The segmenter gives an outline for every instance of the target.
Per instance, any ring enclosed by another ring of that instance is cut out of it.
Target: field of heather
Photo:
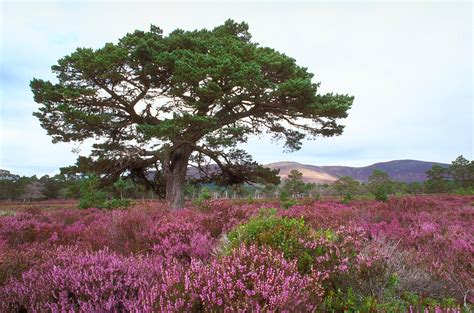
[[[259,202],[213,201],[173,212],[157,202],[136,203],[133,208],[122,210],[76,209],[72,202],[53,202],[33,204],[0,204],[0,312],[108,312],[203,311],[310,311],[455,312],[470,311],[473,302],[474,196],[408,196],[390,198],[388,202],[358,201],[342,204],[337,200],[303,201],[287,210],[279,209],[279,202]]]

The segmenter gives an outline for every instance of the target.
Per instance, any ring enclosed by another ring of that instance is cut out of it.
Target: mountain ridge
[[[383,162],[379,162],[366,166],[360,167],[340,166],[336,165],[324,166],[320,166],[309,164],[304,164],[292,161],[283,161],[275,162],[263,165],[272,169],[280,169],[279,175],[282,179],[286,179],[291,170],[296,169],[303,173],[303,179],[305,182],[320,183],[331,183],[343,176],[349,176],[362,182],[366,182],[374,169],[379,169],[385,171],[391,176],[393,180],[405,182],[420,182],[427,179],[425,172],[434,165],[439,165],[447,168],[450,165],[444,163],[406,159],[401,160],[394,160]]]

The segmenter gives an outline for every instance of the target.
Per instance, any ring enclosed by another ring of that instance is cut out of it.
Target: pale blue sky
[[[245,147],[257,161],[264,163],[287,160],[318,165],[339,165],[362,166],[376,162],[397,159],[415,159],[448,163],[461,154],[473,160],[473,113],[472,4],[468,2],[298,2],[249,1],[245,2],[129,2],[117,1],[49,2],[1,1],[0,99],[0,167],[22,175],[53,173],[60,167],[73,164],[78,156],[70,151],[75,145],[65,144],[53,144],[32,114],[37,108],[28,85],[32,78],[55,79],[49,68],[61,57],[72,52],[78,47],[100,47],[106,42],[115,41],[126,33],[138,29],[147,30],[152,23],[162,28],[166,33],[178,28],[188,29],[211,28],[222,23],[228,18],[248,22],[254,41],[286,53],[315,74],[315,81],[321,81],[321,92],[331,91],[355,95],[355,101],[348,118],[344,122],[346,129],[343,136],[308,142],[296,153],[283,153],[281,145],[275,145],[265,138],[252,138]],[[80,146],[82,154],[88,154],[89,144],[85,143]]]

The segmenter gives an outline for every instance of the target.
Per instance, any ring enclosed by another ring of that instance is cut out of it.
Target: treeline
[[[253,185],[244,184],[229,186],[221,186],[213,184],[187,184],[185,190],[186,199],[199,202],[205,200],[222,198],[241,199],[279,198],[285,201],[306,197],[335,196],[342,196],[345,202],[358,197],[368,196],[383,201],[391,194],[438,194],[443,193],[474,194],[474,161],[470,161],[460,155],[448,168],[436,165],[426,172],[427,180],[423,182],[416,182],[408,183],[395,181],[385,172],[381,170],[374,170],[367,182],[360,182],[348,176],[341,177],[331,185],[323,184],[305,183],[301,172],[293,170],[281,184]],[[156,198],[155,194],[144,186],[124,177],[120,178],[113,185],[101,186],[96,175],[71,175],[59,174],[54,176],[30,177],[15,175],[6,170],[0,170],[0,200],[22,201],[60,199],[81,199],[87,207],[89,202],[103,202],[113,199],[122,200],[127,199]]]
[[[343,201],[349,201],[356,197],[371,197],[384,202],[390,195],[399,194],[439,194],[443,193],[474,194],[474,161],[467,160],[463,156],[459,156],[449,167],[443,167],[435,164],[430,170],[426,171],[427,180],[423,182],[411,182],[411,183],[395,181],[386,172],[377,169],[373,171],[367,182],[360,182],[348,176],[341,177],[332,184],[317,184],[304,182],[302,173],[296,170],[292,170],[287,178],[279,185],[252,186],[248,185],[244,186],[240,185],[227,188],[209,185],[201,186],[187,186],[187,196],[194,199],[226,198],[280,198],[280,200],[301,198],[306,197],[335,196],[343,197]]]
[[[130,198],[154,197],[153,193],[149,191],[143,186],[137,184],[125,178],[121,178],[111,185],[105,186],[101,186],[96,175],[68,175],[60,174],[52,176],[46,175],[39,178],[35,175],[30,177],[25,176],[21,177],[11,173],[7,170],[0,170],[0,200],[21,201],[64,199],[79,199],[84,197],[88,193],[96,191],[105,198],[115,198],[119,199]]]

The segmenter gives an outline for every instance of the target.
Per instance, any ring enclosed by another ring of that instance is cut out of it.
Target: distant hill
[[[363,182],[367,181],[373,170],[378,169],[385,171],[396,181],[409,182],[417,182],[426,180],[425,172],[436,164],[445,167],[450,165],[434,162],[429,162],[414,160],[396,160],[392,161],[376,163],[368,166],[362,167],[334,166],[318,166],[305,164],[301,164],[296,162],[278,162],[265,165],[272,169],[280,169],[279,176],[283,178],[287,177],[291,170],[296,169],[303,173],[303,178],[306,182],[321,183],[331,183],[343,176],[349,176],[355,179]]]

